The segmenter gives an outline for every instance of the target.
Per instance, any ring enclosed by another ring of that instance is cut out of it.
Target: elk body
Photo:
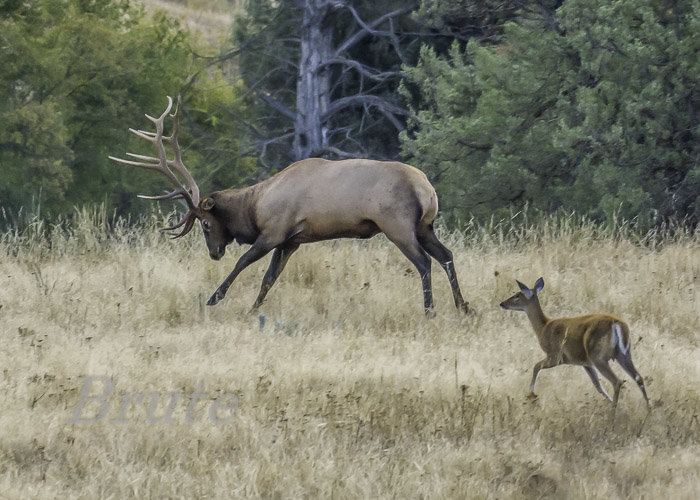
[[[175,191],[159,196],[142,198],[161,199],[183,198],[189,209],[180,222],[164,230],[183,229],[173,237],[182,237],[191,230],[195,221],[200,220],[211,259],[218,260],[223,256],[227,245],[233,241],[252,245],[237,261],[232,271],[206,303],[211,306],[223,299],[234,280],[247,266],[273,251],[272,257],[253,308],[258,307],[294,252],[304,243],[340,238],[368,238],[383,232],[417,268],[422,283],[425,313],[432,315],[431,256],[439,262],[447,274],[456,306],[466,312],[468,306],[461,294],[450,251],[436,237],[433,226],[438,207],[436,193],[424,174],[414,167],[397,162],[358,160],[331,161],[313,158],[294,163],[270,178],[247,188],[216,191],[200,199],[198,186],[183,164],[177,140],[178,122],[175,112],[172,137],[163,137],[163,123],[172,106],[172,99],[168,97],[169,105],[159,118],[147,117],[156,124],[156,133],[130,129],[137,135],[154,143],[158,151],[158,158],[126,153],[137,161],[109,157],[121,163],[155,170],[165,174],[175,187]],[[171,144],[176,158],[168,160],[163,142]],[[188,185],[180,182],[174,172],[178,172]]]
[[[544,278],[539,278],[532,289],[516,280],[520,291],[499,305],[504,309],[525,312],[533,327],[542,350],[546,353],[546,357],[535,365],[529,393],[534,396],[535,385],[540,370],[566,364],[583,366],[598,391],[616,407],[623,382],[615,374],[608,363],[613,358],[634,379],[641,391],[648,407],[649,403],[643,380],[634,367],[631,357],[629,327],[625,322],[611,315],[603,314],[595,314],[578,317],[551,319],[544,314],[538,299],[538,294],[544,287]],[[598,370],[614,387],[614,394],[612,399],[601,385],[597,375]]]

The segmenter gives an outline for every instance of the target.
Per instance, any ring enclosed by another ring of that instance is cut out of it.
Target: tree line
[[[102,201],[121,215],[150,209],[134,193],[156,194],[163,190],[157,175],[112,165],[106,155],[143,150],[127,127],[145,127],[143,112],[158,113],[168,95],[183,94],[183,141],[186,163],[204,190],[251,184],[304,157],[398,159],[422,168],[438,191],[443,217],[454,226],[472,220],[504,219],[526,209],[531,213],[576,212],[606,223],[623,216],[647,227],[674,218],[695,226],[700,218],[700,166],[698,162],[699,50],[697,34],[700,9],[692,0],[518,0],[510,3],[493,0],[250,0],[234,19],[229,40],[202,57],[197,37],[163,12],[147,15],[143,8],[126,1],[80,0],[23,2],[12,0],[0,3],[0,205],[11,211],[39,209],[50,218],[78,206]]]

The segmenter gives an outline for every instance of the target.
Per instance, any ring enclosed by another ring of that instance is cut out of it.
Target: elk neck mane
[[[254,201],[258,194],[260,184],[241,188],[232,188],[211,193],[209,197],[215,200],[215,205],[211,212],[227,229],[232,237],[238,244],[252,244],[261,232],[258,227]]]

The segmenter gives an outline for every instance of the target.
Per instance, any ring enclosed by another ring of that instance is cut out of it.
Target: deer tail
[[[622,329],[620,324],[616,322],[612,324],[612,344],[613,350],[618,352],[624,357],[628,357],[630,347],[629,338],[625,339],[623,335]]]

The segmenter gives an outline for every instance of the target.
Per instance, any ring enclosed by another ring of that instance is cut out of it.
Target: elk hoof
[[[467,302],[463,302],[459,308],[465,314],[469,314],[473,311],[469,308],[469,303]]]
[[[538,396],[538,395],[533,392],[531,392],[527,395],[527,399],[533,401],[537,400]]]
[[[432,319],[436,317],[436,313],[434,309],[432,308],[428,308],[430,309],[425,309],[425,315],[427,319]]]
[[[210,298],[207,302],[206,305],[211,306],[216,305],[224,296],[225,295],[218,291],[217,290]]]

